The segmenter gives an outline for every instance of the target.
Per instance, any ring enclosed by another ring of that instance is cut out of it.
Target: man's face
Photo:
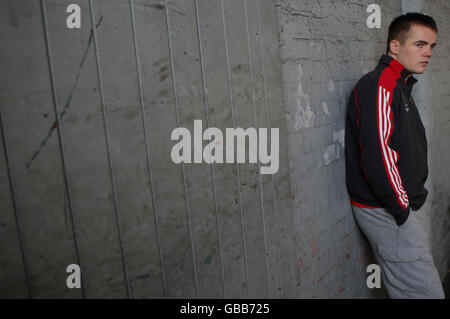
[[[430,28],[419,25],[411,25],[410,29],[407,35],[407,38],[403,44],[395,40],[391,42],[391,51],[393,56],[409,71],[416,74],[420,74],[424,72],[432,55],[432,51],[436,44],[436,32]]]

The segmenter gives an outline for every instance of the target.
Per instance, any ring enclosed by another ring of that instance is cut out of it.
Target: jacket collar
[[[379,65],[385,65],[385,66],[390,68],[396,73],[400,74],[401,78],[403,79],[403,83],[404,83],[409,87],[410,87],[417,82],[417,79],[412,76],[412,72],[411,72],[404,67],[399,61],[388,55],[384,54],[380,58],[378,66]]]

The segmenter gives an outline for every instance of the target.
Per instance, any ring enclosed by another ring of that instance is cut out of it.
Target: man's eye
[[[424,44],[422,43],[417,44],[418,47],[422,48]]]

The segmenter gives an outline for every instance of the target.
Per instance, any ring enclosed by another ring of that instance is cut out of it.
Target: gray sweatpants
[[[411,211],[407,221],[401,226],[397,225],[392,215],[382,208],[363,208],[352,205],[353,213],[358,224],[370,242],[377,262],[381,269],[382,279],[391,298],[434,298],[438,299],[445,298],[441,282],[430,251],[424,230],[416,216],[417,212]]]

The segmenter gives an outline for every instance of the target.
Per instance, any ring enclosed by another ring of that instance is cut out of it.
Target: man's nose
[[[432,49],[431,46],[429,46],[426,51],[425,54],[425,56],[430,57],[431,57],[433,52],[432,53]]]

